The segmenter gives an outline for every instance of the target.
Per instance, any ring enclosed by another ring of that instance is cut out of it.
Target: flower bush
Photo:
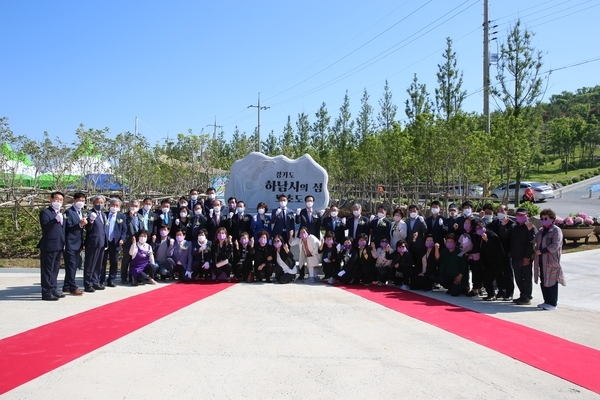
[[[557,216],[555,220],[555,225],[561,227],[588,227],[596,224],[596,219],[591,218],[591,217],[584,213],[580,212],[581,213],[571,214],[567,218],[562,218]]]

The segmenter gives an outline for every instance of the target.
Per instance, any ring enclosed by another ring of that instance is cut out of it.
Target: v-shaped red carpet
[[[173,284],[158,289],[99,307],[0,340],[0,394],[2,394],[185,307],[232,286],[228,284],[208,285],[195,284],[185,285]],[[597,376],[600,363],[600,351],[527,327],[414,293],[386,287],[343,287],[349,292],[482,345],[600,394],[600,381]],[[77,327],[77,334],[73,336],[73,327]]]

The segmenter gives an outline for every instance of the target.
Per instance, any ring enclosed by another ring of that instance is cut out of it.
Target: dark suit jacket
[[[435,243],[439,243],[440,245],[444,245],[444,238],[446,231],[444,228],[444,218],[438,215],[435,219],[431,216],[427,217],[425,220],[427,232],[432,235]],[[439,222],[441,220],[442,224],[441,226]]]
[[[277,235],[281,235],[286,242],[289,238],[289,232],[295,230],[295,213],[290,209],[286,207],[284,220],[284,211],[279,208],[273,210],[271,216],[272,230],[273,236]],[[281,234],[285,231],[283,230],[287,231],[285,235]],[[279,214],[277,214],[277,210],[280,210]]]
[[[40,223],[42,230],[42,237],[38,244],[39,248],[44,251],[62,251],[65,245],[65,228],[56,219],[57,212],[51,207],[43,209],[40,213]],[[65,223],[63,219],[63,224]]]
[[[75,207],[71,207],[66,209],[64,214],[65,218],[64,224],[66,237],[65,250],[74,251],[78,251],[83,247],[84,237],[84,228],[79,225],[80,219]],[[85,211],[81,210],[82,217],[85,217]]]
[[[202,214],[198,216],[194,216],[192,219],[192,227],[191,240],[197,242],[197,237],[198,231],[202,229],[206,229],[208,232],[208,221],[206,217]],[[207,239],[209,239],[210,240],[211,239],[207,237]]]
[[[131,213],[127,213],[125,216],[126,232],[126,239],[130,241],[131,241],[131,237],[135,235],[139,230],[143,229],[143,222],[139,213],[134,216],[137,217],[138,223],[138,228],[136,229],[134,221],[134,219],[131,215]],[[151,238],[149,238],[150,242]]]
[[[364,233],[369,236],[370,230],[369,221],[367,217],[363,216],[359,216],[359,222],[355,233],[354,229],[354,225],[355,221],[354,215],[352,218],[347,218],[346,224],[347,222],[348,236],[349,236],[355,239],[357,238],[359,234]],[[389,227],[388,230],[389,232]]]
[[[322,223],[322,228],[326,232],[333,231],[335,235],[335,241],[338,243],[343,244],[345,236],[346,225],[342,224],[342,219],[338,217],[335,219],[336,223],[335,230],[333,227],[333,217],[324,217]]]
[[[157,220],[157,215],[151,210],[146,212],[142,209],[138,213],[139,220],[142,227],[144,226],[144,213],[148,214],[147,228],[149,239],[148,237],[148,241],[151,241],[151,237],[154,235],[158,235],[158,226],[161,224]]]
[[[84,247],[89,248],[103,248],[107,246],[107,231],[105,223],[107,221],[104,215],[106,214],[102,213],[103,218],[101,222],[100,217],[100,212],[96,212],[92,210],[88,214],[88,223],[85,227],[86,231],[86,235]],[[89,216],[94,212],[98,215],[94,221],[90,221]]]
[[[407,238],[406,240],[409,244],[409,248],[415,255],[420,257],[420,252],[425,252],[425,236],[427,232],[427,227],[424,221],[420,221],[422,217],[418,216],[415,220],[413,227],[411,229],[411,219],[406,219],[407,231]],[[417,231],[419,234],[418,239],[413,242],[413,235]]]
[[[308,209],[304,208],[300,210],[300,214],[296,215],[296,224],[298,224],[302,227],[307,227],[309,234],[310,234],[318,238],[321,236],[322,214],[321,215],[313,209],[311,214],[311,218],[309,220]]]
[[[249,238],[253,236],[253,233],[251,228],[252,220],[252,216],[249,214],[242,214],[241,220],[239,214],[236,213],[230,220],[231,226],[231,230],[229,231],[232,236],[233,240],[239,240],[240,233],[245,232],[249,234]]]
[[[192,220],[188,215],[185,222],[180,218],[174,219],[172,223],[170,232],[173,239],[177,230],[181,230],[184,234],[185,240],[190,241],[192,240]],[[179,224],[175,223],[179,220]]]
[[[164,215],[163,218],[160,218],[162,214],[163,214],[161,210],[158,210],[156,213],[155,224],[157,228],[155,229],[157,229],[162,225],[166,225],[170,226],[173,222],[173,214],[170,210],[167,214],[168,218],[168,222],[165,222]]]
[[[375,218],[370,224],[371,242],[375,243],[377,247],[379,247],[379,243],[381,239],[386,238],[389,242],[390,238],[390,234],[392,223],[389,219],[385,218],[381,219]]]
[[[123,248],[117,244],[122,240],[125,244],[127,237],[127,232],[126,215],[120,212],[117,212],[116,219],[113,230],[113,241],[116,245],[116,250],[119,251]],[[107,221],[109,221],[110,216],[110,212],[105,214]],[[107,241],[109,240],[109,236],[107,236]]]

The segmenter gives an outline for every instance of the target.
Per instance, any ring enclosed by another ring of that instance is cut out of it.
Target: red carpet
[[[82,356],[204,298],[230,287],[229,283],[207,285],[197,284],[182,285],[173,284],[89,310],[0,340],[0,395]],[[60,307],[60,301],[55,305]]]
[[[566,380],[600,394],[599,370],[600,366],[600,351],[527,327],[424,296],[412,292],[382,287],[342,287],[347,291],[411,317],[435,326],[489,348],[522,362]]]

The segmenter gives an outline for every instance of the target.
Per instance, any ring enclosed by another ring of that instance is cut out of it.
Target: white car
[[[554,194],[553,189],[549,186],[545,184],[538,182],[525,181],[520,183],[520,188],[519,193],[521,197],[529,184],[533,190],[534,194],[534,202],[539,202],[544,201],[549,198],[554,198]],[[492,197],[500,199],[504,198],[506,185],[504,183],[494,190],[491,195]],[[509,200],[514,200],[516,183],[513,182],[509,184],[508,197]]]

